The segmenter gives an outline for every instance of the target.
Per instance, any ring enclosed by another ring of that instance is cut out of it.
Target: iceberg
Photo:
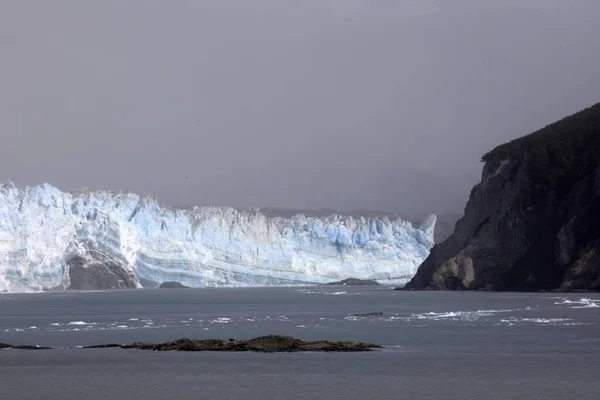
[[[121,192],[103,191],[63,192],[48,184],[20,189],[11,183],[0,187],[0,292],[20,292],[73,289],[158,287],[161,283],[173,281],[192,287],[247,286],[278,286],[328,283],[349,278],[371,279],[383,284],[403,285],[412,277],[433,246],[433,234],[436,218],[433,214],[416,229],[407,221],[334,215],[323,217],[294,216],[289,218],[264,216],[259,210],[238,210],[226,207],[200,207],[180,209],[163,206],[153,197]]]

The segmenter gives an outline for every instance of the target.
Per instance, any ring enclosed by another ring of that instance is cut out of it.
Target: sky
[[[481,177],[481,156],[495,146],[533,131],[600,100],[600,0],[117,0],[87,1],[3,0],[0,5],[0,181],[13,180],[19,187],[47,182],[65,191],[81,188],[126,190],[152,195],[170,206],[223,205],[242,207],[327,208],[342,210],[364,209],[408,213],[462,213],[471,188]]]

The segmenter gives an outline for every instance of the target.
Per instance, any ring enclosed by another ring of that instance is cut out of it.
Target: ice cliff
[[[325,218],[317,218],[300,215],[289,218],[267,217],[258,211],[240,211],[230,208],[212,208],[175,209],[162,206],[156,199],[133,194],[103,191],[66,193],[48,184],[20,189],[10,183],[0,187],[0,292],[14,292],[69,289],[96,289],[122,287],[155,287],[166,281],[175,281],[191,287],[281,285],[325,283],[348,278],[372,279],[384,284],[402,285],[412,277],[433,246],[433,231],[436,219],[434,214],[416,229],[407,221],[382,218],[356,218],[333,215]]]

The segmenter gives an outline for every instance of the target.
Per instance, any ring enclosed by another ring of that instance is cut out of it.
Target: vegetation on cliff
[[[571,187],[573,183],[583,178],[600,165],[600,102],[590,107],[577,113],[562,119],[535,132],[499,146],[484,155],[481,160],[488,163],[491,170],[498,168],[503,160],[507,159],[520,160],[527,159],[526,172],[530,183],[529,187],[524,187],[523,194],[531,200],[550,191],[556,191],[562,194]]]

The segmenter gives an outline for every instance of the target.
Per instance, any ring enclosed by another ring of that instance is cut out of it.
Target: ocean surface
[[[0,342],[54,346],[60,349],[31,351],[0,350],[0,399],[411,399],[600,399],[600,294],[454,292],[398,292],[385,287],[316,287],[285,288],[169,289],[90,292],[61,292],[26,294],[0,294]],[[387,346],[382,350],[364,353],[290,353],[286,354],[153,352],[118,349],[90,350],[75,347],[103,343],[160,342],[183,337],[202,338],[249,338],[269,334],[285,334],[308,340],[319,339],[368,341]],[[354,314],[383,313],[379,315],[358,315]]]

